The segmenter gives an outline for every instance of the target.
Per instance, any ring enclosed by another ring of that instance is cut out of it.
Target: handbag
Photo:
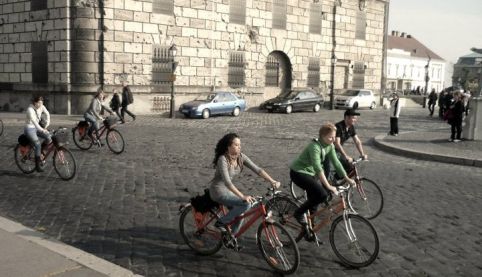
[[[219,204],[211,199],[208,188],[204,190],[204,195],[199,195],[195,197],[191,198],[191,204],[197,212],[205,213],[219,206]]]
[[[454,114],[452,109],[448,109],[448,110],[444,112],[443,117],[444,120],[446,121],[450,121],[454,118]]]

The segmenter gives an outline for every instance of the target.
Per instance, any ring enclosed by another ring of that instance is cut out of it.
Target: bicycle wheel
[[[69,180],[73,178],[75,176],[76,172],[76,163],[74,157],[71,152],[67,149],[63,147],[58,147],[54,153],[53,159],[53,163],[55,170],[60,177],[64,180]]]
[[[304,237],[303,236],[301,225],[299,225],[293,217],[294,211],[299,207],[297,202],[290,198],[285,196],[276,196],[268,201],[266,204],[266,210],[272,212],[272,218],[277,222],[284,226],[297,243]]]
[[[290,181],[290,190],[291,194],[295,200],[301,203],[305,201],[306,199],[306,194],[305,190],[304,190],[298,186],[292,181]]]
[[[216,219],[212,213],[194,213],[194,208],[189,204],[182,212],[179,221],[179,227],[181,235],[186,244],[197,253],[203,255],[211,255],[217,252],[222,246],[222,235],[220,230],[214,226]]]
[[[284,274],[293,274],[297,269],[300,262],[300,255],[298,247],[294,239],[282,225],[276,222],[262,222],[259,226],[257,232],[257,245],[267,263],[278,272]]]
[[[125,143],[123,137],[119,131],[115,129],[112,129],[107,132],[106,137],[106,141],[109,148],[113,153],[118,154],[122,153],[123,152],[125,147]]]
[[[33,147],[29,146],[27,146],[23,147],[18,144],[17,144],[14,150],[14,154],[15,162],[19,169],[23,172],[27,174],[29,174],[35,171],[35,155]]]
[[[373,181],[366,178],[361,178],[358,187],[350,189],[348,196],[348,202],[351,209],[358,214],[368,219],[372,219],[378,216],[381,212],[383,208],[384,203],[383,196],[382,192],[379,186]]]
[[[358,268],[368,266],[377,258],[379,250],[379,242],[377,234],[374,228],[367,219],[359,215],[353,214],[348,214],[345,221],[343,215],[335,219],[332,224],[329,235],[330,244],[335,254],[341,261],[345,265]]]
[[[0,137],[3,133],[4,129],[4,125],[2,120],[0,120]]]
[[[81,128],[75,127],[72,129],[73,139],[73,140],[75,144],[79,149],[83,150],[87,150],[91,148],[93,144],[92,140],[90,138],[87,134],[87,128],[79,129]]]

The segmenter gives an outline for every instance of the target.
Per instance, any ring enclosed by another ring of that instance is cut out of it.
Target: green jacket
[[[335,151],[335,148],[333,144],[325,144],[321,142],[317,139],[313,139],[298,157],[296,160],[294,160],[289,168],[297,172],[306,174],[312,176],[320,176],[320,174],[323,170],[323,163],[326,158],[330,159],[331,163],[334,165],[335,169],[339,176],[345,177],[347,175],[343,167],[339,161]]]

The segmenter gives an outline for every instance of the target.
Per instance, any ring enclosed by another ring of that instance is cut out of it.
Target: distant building
[[[460,86],[467,90],[470,90],[472,93],[480,91],[479,85],[482,72],[482,54],[477,53],[473,53],[460,57],[457,62],[454,66],[454,71],[452,77],[453,86],[454,85]]]
[[[394,31],[388,36],[387,51],[387,90],[398,91],[410,91],[420,88],[420,91],[424,90],[426,85],[426,75],[428,74],[428,92],[434,89],[438,92],[444,88],[445,62],[441,57],[425,46],[412,36],[402,32]],[[428,63],[428,73],[425,69]]]
[[[334,88],[340,90],[352,87],[371,89],[378,93],[381,85],[385,15],[389,0],[213,0],[6,0],[0,2],[0,110],[19,111],[26,108],[32,93],[40,93],[48,97],[48,109],[57,113],[83,113],[96,89],[101,86],[109,93],[124,80],[129,83],[136,99],[132,108],[137,113],[156,113],[168,110],[172,82],[174,82],[177,105],[214,89],[241,90],[250,107],[293,87],[309,87],[320,91],[327,90],[334,78]],[[174,57],[179,62],[173,78],[171,62]],[[174,43],[177,47],[177,56],[172,57],[168,50]]]

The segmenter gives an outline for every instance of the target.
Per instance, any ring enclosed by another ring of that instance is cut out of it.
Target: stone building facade
[[[245,97],[250,107],[285,90],[296,87],[311,87],[326,94],[333,82],[335,92],[346,88],[363,87],[379,92],[382,80],[386,6],[390,0],[140,0],[0,0],[0,111],[20,111],[26,108],[31,95],[40,93],[46,96],[48,109],[56,113],[83,113],[95,91],[101,86],[109,93],[124,80],[130,84],[135,97],[133,111],[141,114],[160,113],[168,110],[173,78],[171,62],[175,59],[178,63],[174,85],[176,105],[192,99],[201,93],[219,89],[237,91]],[[178,53],[173,58],[168,50],[175,43]]]
[[[474,94],[478,95],[482,88],[479,84],[482,84],[482,53],[475,53],[477,52],[465,55],[459,58],[456,64],[454,64],[454,71],[452,77],[452,83],[454,86],[458,86],[470,91]]]

